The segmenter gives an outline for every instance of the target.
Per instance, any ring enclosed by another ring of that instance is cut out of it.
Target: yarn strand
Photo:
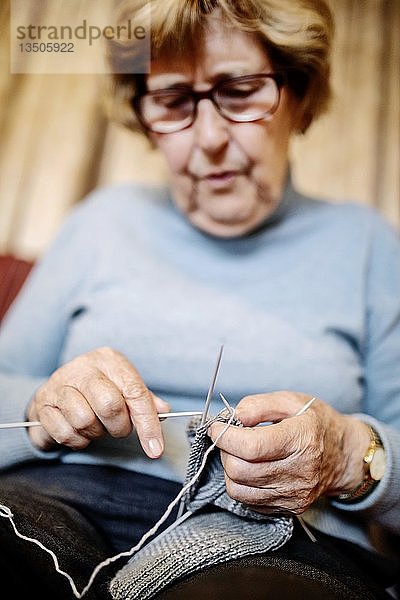
[[[155,534],[159,528],[165,521],[186,492],[196,481],[200,476],[206,465],[207,459],[209,455],[215,447],[218,441],[227,430],[233,421],[235,414],[234,409],[225,426],[215,440],[210,446],[205,453],[199,469],[193,476],[182,488],[178,494],[170,503],[164,513],[154,526],[145,533],[136,545],[127,550],[110,557],[99,563],[93,570],[85,587],[79,592],[73,579],[69,574],[61,569],[56,554],[35,538],[32,538],[21,533],[16,526],[13,517],[11,509],[0,503],[0,517],[9,519],[16,535],[26,541],[37,545],[51,556],[53,560],[55,569],[58,573],[67,578],[70,584],[73,593],[76,598],[81,599],[88,592],[100,570],[121,558],[131,556],[141,548],[148,538]],[[176,520],[168,529],[169,530],[175,527],[192,515],[191,511],[187,511]],[[216,420],[219,415],[209,420],[208,425]],[[160,535],[165,534],[164,530]]]

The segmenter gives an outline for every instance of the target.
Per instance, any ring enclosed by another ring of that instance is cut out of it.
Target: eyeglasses
[[[158,133],[171,133],[179,131],[192,125],[196,118],[198,102],[203,99],[209,99],[221,115],[229,121],[240,123],[256,121],[271,116],[279,107],[281,87],[285,84],[285,75],[278,73],[268,74],[255,74],[225,79],[219,82],[210,89],[203,92],[198,92],[184,85],[177,85],[170,88],[145,92],[134,97],[132,101],[132,105],[140,122],[145,129]]]

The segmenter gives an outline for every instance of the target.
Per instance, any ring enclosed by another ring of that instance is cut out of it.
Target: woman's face
[[[281,94],[280,106],[272,116],[256,122],[244,123],[230,122],[220,115],[209,99],[201,99],[198,105],[196,121],[189,127],[175,133],[150,134],[166,160],[169,168],[173,200],[179,209],[193,225],[211,235],[222,237],[240,236],[250,232],[275,210],[280,201],[287,172],[289,137],[299,122],[299,108],[284,85]],[[219,78],[273,72],[272,66],[264,50],[255,35],[227,28],[220,19],[212,17],[195,56],[154,59],[147,81],[149,90],[163,89],[178,84],[186,84],[199,91],[209,90]]]

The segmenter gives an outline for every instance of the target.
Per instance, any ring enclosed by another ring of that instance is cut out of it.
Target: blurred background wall
[[[101,75],[10,74],[9,59],[9,0],[0,1],[0,253],[10,253],[29,260],[39,257],[55,234],[67,210],[95,187],[123,181],[164,182],[166,170],[161,158],[139,135],[130,133],[106,120],[101,99]],[[306,135],[295,139],[292,150],[292,167],[295,184],[302,191],[323,196],[338,202],[350,200],[374,206],[386,216],[396,227],[400,228],[400,113],[399,105],[400,25],[400,0],[329,0],[336,19],[336,38],[333,60],[333,85],[335,96],[330,113],[314,125]]]

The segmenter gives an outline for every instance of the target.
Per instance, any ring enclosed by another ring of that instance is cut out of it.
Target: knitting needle
[[[221,345],[218,357],[217,362],[213,375],[208,391],[205,403],[202,417],[201,421],[200,426],[204,425],[207,417],[209,408],[214,390],[217,378],[219,372],[222,355],[224,346]]]
[[[295,416],[299,416],[309,409],[309,407],[313,404],[316,399],[316,397],[312,397],[295,415]]]
[[[210,405],[216,382],[220,367],[223,350],[223,345],[221,345],[218,356],[217,361],[208,391],[200,424],[200,427],[204,425],[208,414],[208,410]],[[178,520],[182,517],[185,506],[185,502],[183,497],[182,497],[179,504],[176,519]]]
[[[228,411],[229,411],[231,415],[233,411],[234,410],[232,406],[231,406],[221,392],[219,395],[221,399]]]
[[[159,420],[163,420],[169,418],[198,416],[206,414],[202,411],[179,411],[181,412],[158,413]],[[0,429],[24,427],[42,426],[40,421],[24,421],[20,422],[0,423]],[[295,416],[298,416],[304,413],[317,398],[313,397],[297,412]],[[213,383],[210,389],[211,391],[207,397],[207,401],[210,397],[211,399],[213,388],[215,385],[217,371],[213,378]],[[231,411],[232,408],[221,393],[220,396],[227,408]],[[219,369],[219,366],[222,353],[222,346],[218,361],[217,369]]]
[[[208,412],[220,366],[223,349],[223,345],[221,345],[217,361],[217,364],[213,376],[208,392],[203,412],[199,411],[187,411],[163,413],[158,414],[160,420],[162,420],[173,417],[185,417],[202,415],[201,425],[204,425]],[[32,427],[41,425],[41,421],[23,421],[25,422],[4,423],[0,423],[0,429],[24,427]]]
[[[202,411],[183,411],[179,412],[159,413],[158,414],[159,419],[162,420],[169,418],[199,416],[203,414]],[[25,422],[20,422],[0,423],[0,429],[13,428],[23,427],[27,428],[30,427],[41,426],[41,421],[23,421]]]
[[[42,422],[38,421],[26,421],[24,422],[17,422],[1,423],[0,425],[0,429],[14,428],[27,427],[31,427],[40,426]]]
[[[202,411],[182,411],[180,412],[159,413],[158,412],[158,416],[160,420],[162,420],[173,417],[184,417],[199,416],[203,414]]]

